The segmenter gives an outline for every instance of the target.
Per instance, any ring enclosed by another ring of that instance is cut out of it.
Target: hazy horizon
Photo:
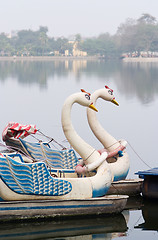
[[[13,0],[15,1],[7,0],[4,1],[0,0],[1,5],[0,24],[0,32],[11,33],[11,31],[18,31],[26,29],[27,30],[37,31],[40,26],[44,26],[48,27],[48,36],[51,37],[62,37],[60,36],[68,37],[72,35],[81,34],[81,36],[86,37],[98,36],[99,34],[109,32],[112,36],[116,33],[118,28],[120,24],[125,22],[127,18],[137,19],[141,17],[143,13],[147,13],[158,19],[158,13],[157,9],[158,5],[158,0],[152,0],[149,1],[145,0],[132,0],[134,1],[126,0],[113,0],[109,1],[105,0],[85,0],[87,1],[79,0],[32,0]]]

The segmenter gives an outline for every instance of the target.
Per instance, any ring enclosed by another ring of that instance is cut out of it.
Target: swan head
[[[118,102],[116,101],[114,96],[113,94],[113,90],[111,89],[107,86],[104,86],[106,87],[95,91],[92,95],[92,101],[95,102],[96,102],[97,98],[102,98],[104,100],[109,101],[113,103],[118,106],[119,106]]]
[[[95,106],[94,106],[92,101],[91,98],[91,94],[87,92],[83,89],[81,89],[81,93],[80,93],[82,97],[79,97],[79,100],[75,102],[78,102],[80,105],[85,106],[86,106],[97,112],[98,112],[98,111]]]
[[[106,85],[104,89],[105,92],[106,90],[105,95],[106,96],[102,96],[103,99],[109,101],[110,101],[116,105],[119,106],[118,102],[116,101],[114,95],[113,94],[113,90],[111,89]]]

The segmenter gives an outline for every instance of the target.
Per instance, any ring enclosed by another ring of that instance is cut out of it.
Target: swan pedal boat
[[[23,162],[44,161],[52,170],[52,174],[56,177],[64,177],[72,175],[76,174],[74,168],[79,164],[79,160],[74,150],[73,149],[69,149],[61,150],[62,151],[52,149],[49,144],[41,141],[37,142],[30,142],[20,138],[17,139],[8,139],[8,146],[12,147],[20,152],[23,153],[21,157],[20,158],[20,154],[15,153],[9,155],[13,157],[18,161]],[[138,195],[143,192],[142,191],[143,184],[144,180],[141,178],[138,178],[134,179],[121,179],[117,181],[113,181],[107,193],[108,194],[125,194],[130,196],[134,196]],[[9,144],[10,140],[11,140],[12,144],[12,145]],[[17,144],[18,142],[18,146],[17,148]]]
[[[77,177],[77,173],[75,171],[75,167],[79,164],[79,160],[74,150],[72,149],[67,149],[59,151],[60,150],[54,150],[46,143],[41,142],[41,141],[37,143],[29,142],[23,139],[19,138],[18,142],[20,146],[20,150],[19,151],[24,153],[23,155],[15,153],[11,154],[8,154],[11,156],[15,159],[20,162],[26,162],[41,161],[45,162],[47,166],[51,168],[51,174],[55,177]],[[127,179],[115,181],[112,182],[107,194],[121,194],[125,195],[134,196],[138,195],[142,192],[143,180],[144,179],[138,178],[134,179]]]
[[[25,163],[15,161],[12,157],[8,155],[0,157],[0,196],[4,201],[1,202],[0,209],[0,214],[5,215],[5,214],[9,215],[27,217],[28,215],[43,216],[72,215],[103,214],[108,214],[121,212],[125,207],[128,197],[127,195],[123,196],[105,196],[112,182],[112,173],[106,159],[108,154],[103,152],[100,156],[99,152],[87,143],[77,134],[72,125],[71,120],[71,109],[73,104],[77,103],[81,105],[97,111],[92,102],[90,95],[86,93],[81,92],[72,95],[67,98],[63,106],[61,120],[62,118],[62,127],[65,135],[72,147],[81,157],[84,161],[85,165],[84,169],[87,176],[82,177],[55,177],[51,175],[51,171],[45,162]],[[94,175],[90,175],[92,171]]]
[[[125,179],[128,173],[129,169],[129,160],[128,155],[125,150],[127,142],[123,140],[118,141],[113,137],[102,127],[97,119],[96,114],[96,109],[89,107],[87,109],[87,117],[89,125],[96,138],[101,142],[105,149],[98,151],[101,155],[104,151],[108,151],[107,160],[113,175],[113,181],[117,181]],[[51,164],[54,158],[56,162],[56,157],[51,153],[49,157],[47,153],[49,150],[42,145],[38,146],[34,146],[22,141],[21,137],[22,138],[27,136],[30,134],[35,134],[38,130],[36,129],[36,125],[19,125],[18,123],[10,122],[5,128],[2,134],[3,141],[5,141],[7,145],[13,146],[13,143],[15,148],[19,148],[23,151],[29,156],[35,159],[44,159],[49,161],[51,156]],[[76,102],[82,105],[81,100],[76,98],[74,102],[71,95],[65,102],[63,107],[62,114],[62,123],[64,134],[72,147],[75,141],[74,149],[80,154],[84,151],[78,148],[78,144],[83,146],[87,146],[87,149],[90,148],[75,132],[70,121],[69,111],[73,103]],[[89,100],[93,102],[94,106],[98,98],[114,103],[115,105],[119,105],[115,99],[113,94],[113,90],[106,86],[104,88],[97,90],[92,94],[89,93],[82,89],[81,90]],[[85,170],[85,161],[83,157],[83,161],[78,164],[81,165],[75,169],[80,172]],[[96,151],[92,147],[90,151]],[[87,162],[91,162],[90,158]],[[67,124],[70,126],[67,128]],[[64,162],[66,160],[63,158]],[[74,138],[77,137],[77,140]]]
[[[79,175],[75,172],[75,168],[73,167],[77,166],[78,162],[78,161],[77,157],[75,153],[71,148],[72,153],[70,154],[73,155],[74,161],[72,161],[72,160],[64,163],[63,158],[58,155],[56,155],[57,160],[55,164],[54,159],[53,162],[51,157],[50,160],[47,156],[46,160],[47,161],[45,161],[42,156],[41,161],[46,164],[49,171],[51,175],[52,176],[56,178],[79,177]],[[107,193],[108,195],[110,194],[115,195],[113,194],[122,195],[135,196],[140,194],[142,191],[143,182],[144,182],[142,178],[138,178],[134,179],[128,179],[112,182],[110,187]],[[15,161],[22,163],[31,163],[36,159],[26,157],[25,155],[22,155],[18,153],[10,153],[6,155],[12,157]],[[26,146],[30,146],[36,148],[34,149],[39,149],[39,144],[35,143],[30,143],[23,140],[23,144],[25,141],[26,145]],[[69,152],[68,150],[63,150],[67,152],[63,154],[70,157]],[[80,175],[80,177],[84,177],[87,175]],[[38,156],[40,151],[38,151],[37,150]],[[52,150],[48,149],[50,152],[52,152]],[[94,173],[91,173],[92,176],[95,172],[94,170]],[[43,143],[40,143],[40,147],[41,145]],[[56,152],[59,154],[59,151]],[[5,155],[7,154],[5,153],[3,154]],[[66,163],[66,168],[65,166]]]
[[[83,162],[79,161],[73,149],[68,149],[59,151],[51,149],[48,143],[44,143],[41,141],[34,143],[28,142],[20,137],[25,137],[30,134],[35,134],[37,131],[35,125],[21,125],[17,123],[10,122],[6,127],[3,132],[3,139],[7,146],[13,147],[13,149],[18,150],[23,153],[30,157],[32,160],[26,157],[25,158],[25,162],[39,161],[43,161],[51,168],[53,173],[55,177],[70,177],[73,175],[77,174],[74,170],[78,165],[82,167]],[[118,141],[112,136],[101,126],[96,117],[95,112],[91,109],[87,107],[87,114],[88,122],[92,131],[97,138],[102,144],[105,148],[98,151],[102,154],[108,148],[108,152],[107,161],[113,174],[112,182],[107,194],[126,194],[132,196],[140,194],[142,190],[142,179],[126,179],[129,169],[130,168],[128,155],[125,148],[126,148],[127,142],[123,140]],[[113,95],[113,90],[106,86],[105,88],[97,90],[91,95],[83,90],[81,91],[83,92],[92,99],[93,103],[96,104],[97,99],[100,98],[118,105]],[[96,170],[93,168],[90,174]]]
[[[20,138],[19,137],[16,141],[18,140],[19,147],[18,148],[14,146],[17,151],[17,149],[21,152],[23,152],[23,155],[15,153],[8,155],[20,162],[27,162],[27,163],[35,161],[40,161],[45,162],[47,166],[51,169],[51,172],[52,176],[61,178],[62,177],[78,177],[77,173],[75,171],[75,167],[79,164],[79,160],[76,155],[75,151],[72,149],[67,149],[59,151],[60,150],[54,150],[46,143],[41,142],[43,141],[32,143]],[[111,184],[110,188],[107,193],[108,194],[125,194],[131,196],[139,195],[142,191],[143,180],[139,178],[135,179],[129,179],[114,181]],[[3,154],[6,155],[6,153]]]
[[[58,170],[58,166],[51,166],[52,162],[59,165],[59,157],[57,157],[55,162],[53,156],[53,161],[49,161],[50,154],[52,158],[52,151],[49,150],[47,155],[47,150],[45,151],[46,146],[39,144],[41,148],[42,154],[42,158],[44,157],[45,162],[47,166],[51,168],[52,177],[56,176],[57,177],[55,182],[58,184],[62,182],[70,188],[71,185],[71,191],[64,192],[64,194],[59,194],[57,198],[64,199],[83,199],[99,197],[104,196],[108,191],[110,187],[113,180],[117,180],[124,179],[128,173],[129,167],[129,162],[127,153],[123,150],[121,154],[116,157],[114,162],[107,163],[106,159],[108,154],[104,151],[99,153],[99,152],[89,145],[82,139],[78,135],[75,131],[72,125],[70,118],[71,107],[75,102],[87,107],[89,107],[94,110],[96,110],[94,106],[92,108],[91,95],[86,92],[81,93],[73,94],[65,101],[62,112],[62,125],[64,133],[67,139],[74,149],[76,150],[83,160],[84,166],[80,166],[85,172],[81,171],[80,175],[85,177],[77,178],[76,175],[77,175],[75,170],[74,172],[74,168],[77,163],[77,158],[74,166],[69,167],[68,165],[64,170],[62,165]],[[107,93],[106,100],[110,101],[116,104],[116,102],[111,90],[106,87],[103,91]],[[110,142],[114,141],[114,145],[116,146],[116,140],[112,137],[110,137]],[[22,145],[25,146],[25,150],[29,153],[28,148],[26,148],[26,144],[21,140]],[[37,150],[35,154],[35,159],[38,159],[39,151]],[[59,179],[59,175],[63,174],[62,178]],[[9,157],[6,157],[7,161],[10,162]],[[61,153],[57,153],[58,156],[64,152],[59,152]],[[115,152],[115,148],[110,150]],[[61,163],[63,164],[63,157]],[[69,162],[67,159],[66,164]],[[75,176],[72,177],[73,173]]]
[[[31,218],[55,217],[74,216],[78,216],[100,214],[118,214],[124,210],[127,202],[128,196],[126,195],[108,195],[99,197],[87,198],[64,197],[62,197],[70,194],[72,190],[72,185],[70,179],[66,178],[56,178],[52,177],[49,170],[44,162],[28,163],[23,163],[15,161],[13,158],[7,155],[6,157],[0,157],[0,196],[2,201],[0,201],[0,221],[5,220]]]

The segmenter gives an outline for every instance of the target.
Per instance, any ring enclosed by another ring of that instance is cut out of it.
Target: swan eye
[[[112,90],[108,90],[108,93],[111,95],[113,95],[113,91]]]
[[[86,99],[90,100],[90,96],[87,94],[85,94]]]

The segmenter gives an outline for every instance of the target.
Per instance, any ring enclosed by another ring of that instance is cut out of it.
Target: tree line
[[[142,51],[145,52],[151,51],[152,52],[158,52],[158,23],[156,18],[147,13],[145,13],[137,20],[129,18],[123,23],[118,27],[116,34],[112,35],[108,33],[103,33],[96,37],[82,38],[81,34],[76,34],[73,42],[67,38],[63,37],[56,38],[47,36],[48,28],[44,26],[40,26],[37,31],[28,30],[24,30],[18,31],[16,35],[9,38],[5,33],[0,33],[0,56],[47,56],[54,55],[56,51],[60,55],[64,55],[66,50],[68,50],[70,56],[73,52],[74,41],[78,43],[77,44],[77,48],[81,51],[85,51],[90,56],[99,56],[107,58],[117,58],[121,56],[125,53],[131,53],[136,52],[138,57]]]

